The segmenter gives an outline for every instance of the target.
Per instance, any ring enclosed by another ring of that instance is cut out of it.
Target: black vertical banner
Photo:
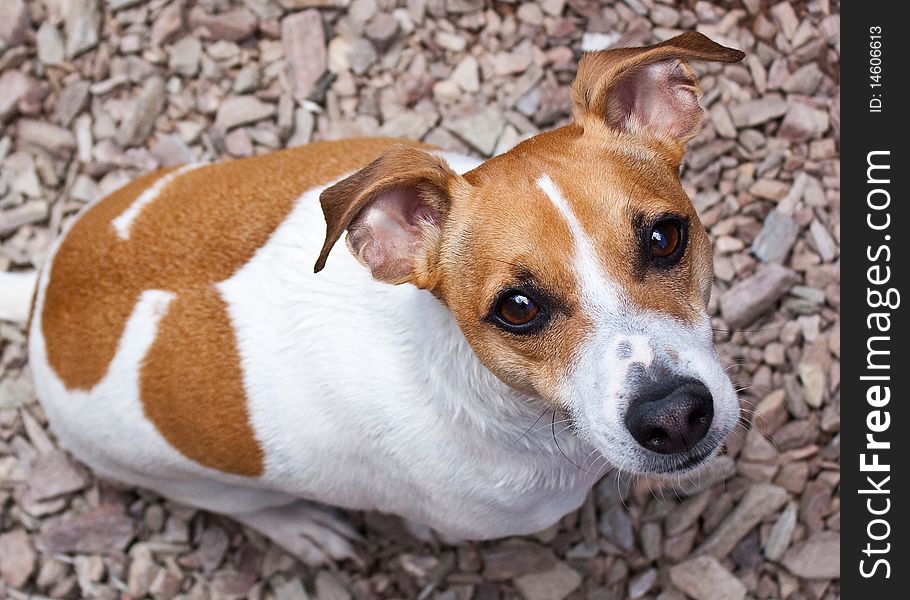
[[[910,169],[907,150],[909,133],[905,116],[910,108],[906,70],[910,52],[909,33],[902,18],[906,3],[881,1],[843,2],[841,33],[841,85],[842,311],[841,556],[842,597],[848,600],[856,598],[896,599],[910,597],[910,564],[907,560],[910,537],[907,522],[910,476],[910,414],[907,394],[910,389],[910,365],[907,361],[906,308],[901,303],[910,301],[906,285],[910,262],[910,248],[905,232],[910,223],[905,209]]]

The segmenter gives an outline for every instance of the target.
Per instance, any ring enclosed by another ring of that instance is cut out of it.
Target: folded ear
[[[344,232],[348,232],[346,240],[350,250],[359,261],[369,268],[375,279],[395,284],[411,281],[415,283],[416,269],[425,263],[451,205],[451,194],[458,185],[469,185],[451,170],[444,160],[412,147],[402,145],[391,148],[369,165],[323,191],[320,200],[326,222],[326,238],[314,270],[321,271],[332,248]]]
[[[576,121],[583,127],[596,123],[604,123],[616,130],[675,141],[684,144],[698,132],[704,112],[699,103],[701,89],[697,78],[684,60],[699,60],[730,63],[742,60],[744,53],[718,44],[698,32],[690,31],[655,45],[639,48],[625,48],[588,53],[581,59],[576,78],[572,84],[573,110]]]

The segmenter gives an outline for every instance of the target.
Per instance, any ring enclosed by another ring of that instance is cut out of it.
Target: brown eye
[[[659,259],[666,258],[672,255],[678,249],[682,237],[682,233],[680,223],[674,220],[665,220],[659,222],[652,227],[649,237],[649,251],[652,257]]]
[[[495,309],[498,317],[507,324],[516,327],[527,325],[533,321],[537,316],[539,312],[538,305],[526,295],[520,292],[505,293]]]

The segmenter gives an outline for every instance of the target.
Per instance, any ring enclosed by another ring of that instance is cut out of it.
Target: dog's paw
[[[269,508],[254,512],[231,515],[238,521],[265,536],[309,566],[319,566],[345,560],[350,560],[359,566],[363,566],[363,561],[357,554],[352,543],[362,539],[360,535],[334,511],[303,501],[299,501],[288,505]]]

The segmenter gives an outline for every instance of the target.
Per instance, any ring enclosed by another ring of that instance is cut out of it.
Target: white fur
[[[206,164],[201,162],[184,165],[154,182],[152,186],[142,192],[122,213],[111,221],[118,236],[122,239],[126,240],[130,238],[130,231],[132,224],[146,206],[157,199],[163,189],[172,181],[184,173]]]
[[[636,442],[624,424],[624,416],[633,393],[629,371],[632,366],[638,364],[646,368],[659,356],[680,375],[698,379],[709,389],[714,400],[714,417],[708,437],[719,442],[736,424],[739,414],[739,406],[735,391],[720,364],[713,347],[710,324],[706,314],[698,325],[692,326],[656,312],[637,309],[625,296],[621,288],[605,271],[592,243],[562,192],[548,175],[543,174],[536,182],[569,225],[574,244],[574,271],[580,287],[583,309],[594,322],[594,327],[576,353],[574,363],[566,371],[563,383],[563,401],[568,408],[581,435],[619,468],[636,472],[664,470],[667,463],[678,460],[647,451]],[[630,348],[629,357],[622,357],[618,349],[622,343]],[[672,353],[678,357],[675,361],[668,358]]]
[[[576,468],[591,450],[572,434],[562,434],[558,449],[550,431],[528,431],[542,413],[544,406],[511,390],[480,364],[451,315],[432,295],[408,285],[392,286],[376,282],[339,243],[321,274],[312,273],[325,231],[316,189],[304,191],[289,217],[246,265],[217,287],[228,305],[237,338],[252,425],[265,456],[265,472],[259,479],[229,475],[199,465],[174,450],[143,415],[138,390],[138,370],[171,297],[165,292],[145,291],[133,312],[113,362],[103,380],[89,391],[67,391],[48,364],[40,319],[49,268],[43,271],[31,333],[30,356],[40,398],[53,428],[65,447],[104,476],[157,491],[179,501],[230,514],[253,513],[303,497],[354,509],[375,509],[396,513],[457,538],[489,538],[528,533],[545,528],[581,504],[594,480],[589,473]],[[477,162],[445,156],[461,171]]]

